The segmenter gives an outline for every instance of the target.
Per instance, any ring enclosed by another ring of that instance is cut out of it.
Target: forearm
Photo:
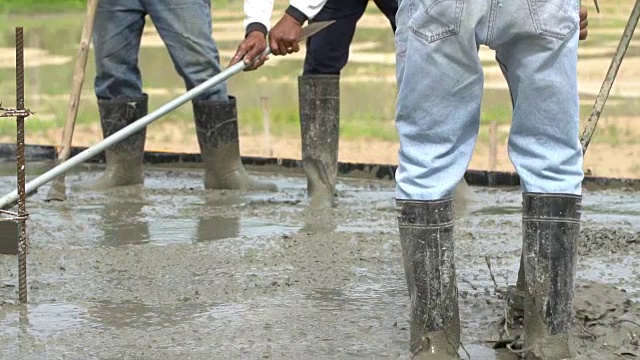
[[[270,28],[270,20],[273,12],[274,0],[244,0],[244,10],[245,14],[244,25],[247,34],[253,31],[259,31],[266,35]]]
[[[244,8],[245,16],[244,25],[246,35],[253,31],[259,31],[266,35],[270,29],[270,20],[273,12],[274,0],[244,0]],[[314,18],[324,6],[327,0],[290,0],[289,6],[285,11],[285,13],[297,20],[301,24]]]
[[[328,0],[290,0],[290,6],[284,12],[291,16],[301,23],[314,18],[318,14]]]

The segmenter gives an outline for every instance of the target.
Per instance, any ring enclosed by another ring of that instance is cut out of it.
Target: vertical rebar
[[[19,294],[19,301],[25,305],[27,301],[27,271],[26,266],[27,244],[26,220],[27,216],[26,209],[25,176],[25,155],[24,116],[17,116],[17,173],[18,193],[19,197],[18,202],[18,217],[19,229],[18,250]],[[23,27],[16,27],[16,89],[17,111],[25,110],[24,103],[24,52],[23,31]]]

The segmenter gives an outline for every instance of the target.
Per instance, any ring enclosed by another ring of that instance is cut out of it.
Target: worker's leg
[[[389,21],[393,31],[395,34],[396,28],[396,15],[398,8],[398,0],[374,0],[376,5],[387,18]]]
[[[303,167],[307,178],[307,186],[312,208],[322,208],[335,206],[335,188],[337,173],[339,137],[340,89],[340,72],[347,63],[350,45],[354,35],[356,23],[366,8],[366,0],[328,0],[321,12],[310,22],[336,20],[333,24],[307,40],[303,75],[298,78],[299,117],[300,116]]]
[[[553,0],[549,1],[519,0],[503,4],[504,14],[497,22],[495,44],[498,60],[504,69],[514,105],[513,121],[509,141],[509,155],[521,179],[523,191],[523,268],[525,296],[524,302],[525,348],[529,358],[559,359],[576,356],[570,336],[570,327],[581,211],[582,153],[579,138],[579,108],[577,78],[577,52],[579,33],[579,1]],[[531,22],[523,22],[515,19],[527,17]]]
[[[276,184],[258,181],[248,175],[241,161],[240,155],[236,98],[227,94],[226,82],[205,91],[192,101],[198,141],[202,156],[205,170],[204,186],[208,189],[267,190],[276,190]],[[167,48],[177,71],[184,80],[187,89],[191,89],[220,73],[221,69],[218,49],[212,37],[212,23],[210,2],[201,0],[159,1],[144,0],[151,18]]]
[[[521,258],[515,290],[512,296],[512,302],[510,306],[514,316],[520,317],[524,310],[524,263],[522,258]],[[580,6],[580,41],[586,41],[588,34],[588,14],[586,6]],[[506,75],[506,69],[501,65],[502,72]]]
[[[93,43],[95,56],[96,74],[94,85],[95,93],[97,98],[103,136],[107,137],[147,114],[147,95],[142,92],[140,71],[138,67],[138,56],[145,15],[143,4],[137,0],[101,0],[96,11],[93,35]],[[107,170],[96,179],[81,187],[92,189],[104,189],[116,186],[144,183],[142,165],[146,132],[145,128],[105,150]]]
[[[454,259],[454,214],[453,193],[463,176],[471,159],[478,131],[483,84],[482,67],[477,54],[479,41],[476,37],[476,27],[486,10],[486,3],[461,0],[448,1],[428,0],[402,0],[397,13],[396,48],[396,66],[398,89],[396,124],[400,140],[399,165],[396,175],[396,200],[398,207],[398,220],[406,279],[411,299],[411,351],[427,358],[457,359],[460,334],[456,273]]]

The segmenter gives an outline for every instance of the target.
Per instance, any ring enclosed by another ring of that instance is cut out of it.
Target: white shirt
[[[250,23],[262,23],[269,31],[270,27],[270,22],[273,10],[274,2],[276,0],[244,0],[244,8],[245,16],[244,25],[245,29]],[[297,9],[307,16],[310,19],[316,16],[324,6],[327,0],[290,0],[289,4]]]

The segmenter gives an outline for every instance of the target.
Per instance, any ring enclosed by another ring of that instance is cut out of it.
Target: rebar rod
[[[17,118],[17,184],[19,197],[18,204],[18,221],[19,227],[18,250],[19,301],[25,305],[27,301],[27,241],[26,222],[27,218],[26,205],[25,178],[25,147],[24,124],[25,117],[19,115]],[[25,109],[24,104],[24,52],[23,27],[16,27],[16,96],[17,104],[16,109],[20,111]]]

